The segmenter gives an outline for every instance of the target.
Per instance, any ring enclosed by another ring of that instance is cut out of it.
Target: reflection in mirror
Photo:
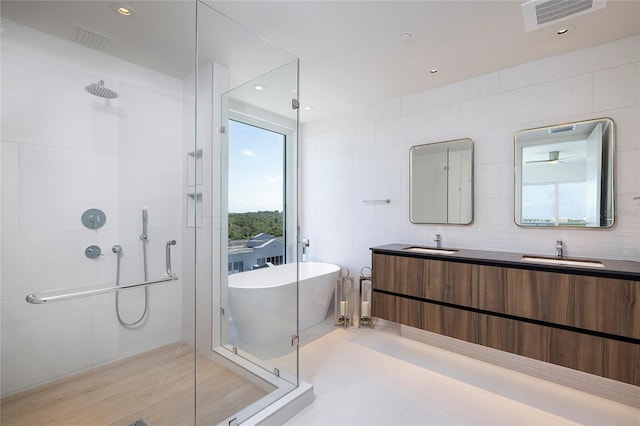
[[[412,223],[439,224],[470,224],[473,220],[473,142],[470,138],[415,146],[410,149],[410,219]]]
[[[515,223],[521,226],[566,226],[596,228],[613,226],[614,219],[614,122],[610,119],[604,118],[520,131],[515,136]]]

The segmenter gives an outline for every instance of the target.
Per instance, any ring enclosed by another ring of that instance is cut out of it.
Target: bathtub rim
[[[289,271],[289,269],[294,269],[293,265],[296,265],[296,262],[271,267],[252,270],[234,274],[228,276],[227,284],[229,289],[239,290],[264,289],[277,287],[292,284],[297,281],[301,282],[307,279],[333,274],[337,274],[341,268],[339,265],[327,262],[313,262],[297,262],[297,265],[311,265],[307,267],[304,266],[300,267],[296,266],[295,271],[296,275],[289,278],[287,271],[290,275],[294,271]],[[301,274],[301,272],[307,269],[311,269],[316,265],[321,269],[312,275]],[[257,282],[252,278],[262,275],[261,281]],[[288,279],[285,282],[282,278]],[[286,267],[286,271],[282,267]]]

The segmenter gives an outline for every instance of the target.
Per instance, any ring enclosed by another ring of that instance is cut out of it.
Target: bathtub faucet
[[[305,262],[306,260],[306,249],[310,246],[310,242],[308,238],[303,238],[300,242],[300,243],[302,247],[302,254],[301,258],[302,262]]]

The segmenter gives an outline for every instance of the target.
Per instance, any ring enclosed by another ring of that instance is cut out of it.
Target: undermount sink
[[[406,247],[404,250],[408,251],[424,253],[433,254],[453,254],[457,253],[458,250],[441,249],[437,248],[433,248],[414,246],[409,246],[411,247]]]
[[[600,268],[604,267],[604,264],[598,261],[582,260],[571,259],[555,258],[548,257],[526,256],[522,256],[521,260],[530,262],[560,266],[568,266],[591,267],[596,267]]]

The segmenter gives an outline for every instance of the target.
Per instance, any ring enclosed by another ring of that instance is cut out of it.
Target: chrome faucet
[[[439,249],[441,248],[441,235],[439,234],[435,234],[433,238],[433,240],[436,244],[436,248]]]
[[[307,238],[303,238],[299,241],[299,245],[301,246],[301,261],[306,263],[307,259],[307,250],[310,245],[310,240]]]
[[[563,256],[563,241],[561,240],[557,240],[556,243],[556,258],[562,258]]]

